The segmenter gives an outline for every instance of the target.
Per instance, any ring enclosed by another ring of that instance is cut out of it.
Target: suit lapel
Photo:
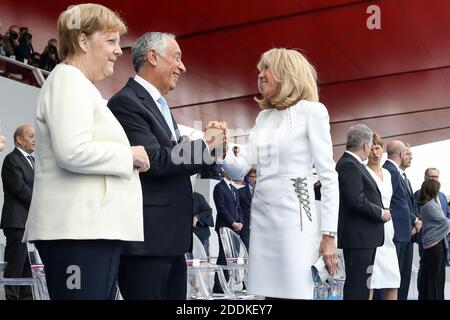
[[[382,198],[381,193],[376,182],[368,171],[364,164],[363,164],[356,159],[351,155],[347,153],[345,153],[354,163],[358,165],[363,174],[370,180],[376,189],[378,194],[380,198],[381,204],[382,202]]]
[[[26,170],[25,171],[29,176],[32,181],[34,180],[34,171],[30,164],[24,155],[16,148],[15,147],[14,152],[15,154],[22,163],[22,167]]]
[[[146,89],[139,84],[134,79],[130,78],[127,84],[127,86],[131,88],[135,91],[137,96],[141,99],[143,104],[152,114],[158,121],[168,135],[170,140],[172,140],[172,134],[170,129],[165,120],[156,103]],[[177,140],[179,135],[178,128],[172,116],[172,121],[173,121],[177,136]]]

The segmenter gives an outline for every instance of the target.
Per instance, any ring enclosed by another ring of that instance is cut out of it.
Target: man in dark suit
[[[346,151],[337,163],[336,168],[339,178],[339,188],[340,198],[338,228],[338,247],[343,249],[345,263],[346,279],[344,287],[344,300],[367,300],[369,296],[369,290],[368,286],[371,272],[375,257],[376,248],[384,244],[384,223],[390,219],[390,211],[383,208],[382,198],[376,183],[373,179],[363,163],[367,158],[371,149],[373,132],[366,126],[361,123],[350,127],[347,136]]]
[[[396,248],[401,278],[401,283],[398,292],[398,300],[406,300],[408,295],[411,273],[413,253],[413,247],[412,238],[415,228],[421,228],[421,222],[416,215],[416,208],[412,193],[412,188],[409,192],[410,185],[405,173],[401,167],[403,162],[403,168],[408,167],[413,156],[408,153],[408,149],[402,141],[394,140],[387,143],[387,149],[388,159],[382,167],[390,171],[393,191],[390,205],[394,227],[394,243]]]
[[[239,199],[241,213],[243,220],[243,228],[240,233],[240,237],[246,246],[247,250],[249,249],[250,231],[250,224],[251,202],[256,182],[256,169],[252,167],[247,174],[244,180],[248,182],[245,186],[237,190],[237,192]]]
[[[31,273],[26,244],[22,240],[32,196],[34,177],[34,159],[32,155],[35,147],[35,132],[33,127],[29,125],[22,125],[15,130],[14,137],[15,149],[5,157],[3,164],[1,173],[4,193],[4,201],[0,226],[3,230],[6,240],[5,255],[4,260],[8,263],[4,272],[4,278],[27,278],[31,277]],[[5,286],[5,295],[7,300],[28,299],[32,299],[31,288],[27,286]]]
[[[215,186],[213,193],[214,202],[216,207],[217,213],[215,226],[215,230],[218,234],[219,248],[219,252],[217,260],[217,265],[227,265],[225,254],[219,231],[221,227],[226,227],[234,231],[239,234],[243,227],[243,219],[239,209],[239,198],[237,194],[237,189],[233,184],[231,178],[225,170],[224,175],[224,179]],[[216,273],[215,278],[214,292],[221,292],[218,276]],[[225,276],[228,277],[227,272],[225,272]]]
[[[199,239],[202,243],[209,257],[209,238],[211,233],[209,228],[214,226],[214,222],[212,214],[212,209],[202,194],[199,193],[194,190],[193,195],[193,232]]]
[[[110,99],[108,106],[124,128],[131,145],[142,145],[146,149],[150,162],[150,170],[140,175],[143,195],[144,217],[144,242],[130,242],[125,244],[119,272],[119,286],[124,299],[186,299],[186,266],[183,254],[189,251],[192,243],[193,215],[193,198],[190,176],[215,161],[209,154],[223,145],[224,137],[214,129],[206,128],[204,140],[181,141],[177,126],[171,114],[164,96],[174,89],[179,78],[186,70],[181,58],[181,51],[173,35],[164,33],[154,32],[145,34],[136,41],[132,48],[132,61],[137,74],[134,79],[130,78],[125,87]]]

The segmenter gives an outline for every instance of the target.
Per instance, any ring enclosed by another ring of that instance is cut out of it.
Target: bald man
[[[415,224],[419,222],[414,210],[411,206],[409,198],[410,198],[408,187],[406,180],[405,173],[402,168],[407,168],[403,165],[411,159],[410,150],[406,147],[404,143],[398,140],[392,140],[387,145],[387,150],[388,158],[382,167],[390,171],[393,190],[390,207],[395,231],[393,240],[396,248],[401,278],[401,283],[398,292],[398,300],[406,300],[408,295],[411,274],[413,251],[413,246],[412,237]]]
[[[14,278],[31,277],[31,271],[28,259],[26,244],[22,242],[23,235],[32,196],[34,177],[34,159],[32,155],[35,147],[35,132],[33,127],[29,125],[22,125],[15,130],[14,137],[15,149],[5,157],[3,164],[1,173],[4,193],[4,201],[0,226],[6,238],[5,256],[4,260],[8,263],[4,273],[4,278]],[[5,286],[5,295],[7,300],[32,299],[31,288],[27,286]]]

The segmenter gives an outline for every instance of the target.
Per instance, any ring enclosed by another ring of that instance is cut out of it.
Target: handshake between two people
[[[216,158],[221,159],[225,159],[226,154],[227,150],[227,146],[229,138],[229,134],[226,122],[210,121],[205,129],[204,136],[204,140],[207,144],[211,152],[215,151],[214,152]]]

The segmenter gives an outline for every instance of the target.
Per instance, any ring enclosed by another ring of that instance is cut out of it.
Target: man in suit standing
[[[349,128],[347,135],[346,151],[336,165],[339,179],[339,188],[340,198],[338,228],[338,247],[343,249],[346,273],[346,279],[344,287],[344,300],[367,300],[369,296],[368,280],[370,281],[371,267],[374,263],[376,248],[384,244],[384,223],[390,220],[390,213],[388,209],[384,209],[381,195],[376,183],[373,179],[363,163],[367,158],[371,150],[373,131],[363,124],[358,124]]]
[[[124,128],[131,145],[143,145],[150,160],[150,171],[140,174],[143,195],[144,217],[144,242],[129,242],[124,247],[119,274],[119,286],[124,299],[186,299],[186,268],[184,253],[189,251],[192,243],[193,215],[193,198],[190,177],[206,166],[215,163],[209,152],[223,146],[224,138],[222,134],[213,135],[219,130],[206,128],[204,140],[181,141],[177,125],[170,112],[165,96],[176,87],[178,79],[186,70],[181,58],[182,52],[173,34],[152,32],[143,35],[133,45],[131,51],[133,65],[137,74],[134,78],[130,78],[125,87],[110,99],[108,106]]]
[[[396,248],[401,278],[401,283],[398,292],[398,300],[407,300],[411,275],[412,259],[412,236],[416,228],[421,229],[421,222],[416,215],[415,203],[412,197],[412,190],[408,191],[410,184],[402,167],[406,169],[410,164],[412,156],[403,142],[396,140],[392,140],[387,145],[387,152],[388,158],[383,167],[390,172],[393,191],[391,202],[391,208],[394,227],[394,243]]]
[[[233,185],[232,180],[228,173],[225,170],[224,175],[224,179],[215,186],[213,193],[213,197],[217,212],[215,230],[218,234],[219,248],[219,252],[217,260],[217,265],[227,265],[227,264],[222,241],[220,235],[220,227],[226,227],[234,231],[239,234],[243,227],[243,219],[239,209],[239,198],[237,194],[237,188]],[[218,276],[216,273],[215,278],[214,292],[221,292]],[[227,271],[224,276],[228,276]]]
[[[246,180],[249,182],[245,186],[237,190],[237,192],[239,199],[241,213],[243,220],[243,228],[241,231],[240,236],[242,240],[246,246],[247,250],[249,249],[250,231],[250,222],[251,202],[256,182],[256,169],[252,167],[249,171],[246,176]]]
[[[32,155],[35,147],[35,129],[30,125],[22,125],[15,130],[14,137],[15,149],[5,157],[3,164],[1,173],[4,193],[4,201],[0,226],[3,230],[6,240],[5,255],[4,260],[8,263],[4,272],[4,278],[24,278],[31,277],[31,273],[26,244],[22,242],[24,231],[32,196],[34,177],[34,159]],[[7,300],[28,299],[32,299],[31,288],[27,286],[5,286],[5,295]]]

